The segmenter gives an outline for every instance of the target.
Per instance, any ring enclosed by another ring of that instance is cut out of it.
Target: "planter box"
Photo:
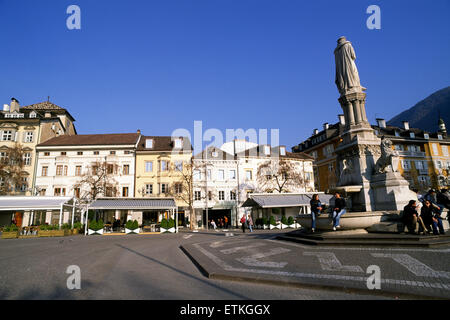
[[[38,235],[40,237],[60,237],[69,235],[70,230],[39,230]]]
[[[88,229],[88,235],[103,235],[103,229],[97,230],[97,231],[90,229]]]
[[[128,234],[139,234],[140,230],[139,228],[133,230],[125,228],[125,233]]]
[[[14,231],[10,232],[2,232],[2,239],[13,239],[18,238],[19,234],[18,236],[18,231]]]
[[[173,227],[169,229],[160,228],[160,233],[164,233],[166,232],[171,233],[175,233],[176,231],[177,230]]]

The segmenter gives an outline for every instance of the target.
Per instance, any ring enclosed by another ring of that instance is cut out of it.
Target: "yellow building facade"
[[[142,136],[138,144],[136,151],[135,197],[174,197],[178,208],[179,223],[183,225],[186,209],[187,211],[190,204],[183,200],[186,196],[188,181],[182,177],[190,174],[191,169],[190,165],[192,156],[192,147],[188,138],[179,137],[175,138],[168,136]]]

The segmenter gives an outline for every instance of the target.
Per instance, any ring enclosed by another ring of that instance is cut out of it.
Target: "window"
[[[108,197],[112,197],[115,193],[115,189],[112,187],[106,187],[106,196]]]
[[[398,132],[396,129],[395,134],[395,136],[398,137],[400,136],[399,130]]]
[[[229,173],[229,179],[233,179],[232,180],[236,179],[236,171],[234,170],[230,170]]]
[[[145,161],[145,171],[148,172],[152,172],[153,170],[153,162],[151,161]]]
[[[131,151],[127,150],[125,150],[124,153],[126,155],[131,154]]]
[[[201,174],[200,170],[196,169],[193,171],[194,180],[201,180]]]
[[[177,149],[181,149],[182,147],[182,139],[178,138],[175,140],[175,148]]]
[[[168,161],[164,160],[161,160],[160,165],[160,171],[167,171],[168,169]]]
[[[415,133],[414,132],[410,132],[410,138],[415,138]]]
[[[443,140],[443,136],[439,134],[438,135],[438,140]]]
[[[318,155],[317,151],[314,151],[309,154],[315,159],[319,158],[318,157]]]
[[[68,166],[64,166],[64,176],[67,176],[68,170]]]
[[[208,191],[208,200],[211,201],[212,199],[212,191]]]
[[[442,162],[438,160],[437,162],[436,160],[436,165],[437,169],[442,169]]]
[[[230,200],[236,200],[236,193],[234,191],[230,191]]]
[[[93,154],[95,155],[99,155],[99,151],[94,151]]]
[[[28,178],[26,177],[22,177],[22,183],[20,189],[21,192],[26,192],[28,185]]]
[[[311,172],[305,172],[305,180],[307,181],[311,181],[312,179],[312,177]]]
[[[58,165],[56,169],[56,175],[58,176],[62,176],[63,172],[63,167],[62,165]]]
[[[7,155],[6,152],[0,152],[0,161],[2,161],[2,162],[6,160]]]
[[[3,130],[2,137],[2,141],[12,141],[12,132],[13,134],[12,130],[5,130],[4,132]]]
[[[150,195],[148,194],[153,194],[153,184],[146,184],[145,190],[145,194]]]
[[[435,143],[433,143],[432,146],[433,154],[435,155],[439,155],[438,148],[437,144]]]
[[[177,194],[181,194],[182,192],[182,184],[180,183],[176,183],[175,186],[175,193]]]
[[[122,197],[128,197],[129,191],[129,187],[123,187],[122,190]]]
[[[410,161],[408,160],[401,160],[402,168],[405,170],[410,170],[411,168]]]
[[[75,171],[75,176],[81,176],[81,174],[82,166],[76,166]]]
[[[210,180],[211,180],[212,173],[211,169],[207,169],[207,179]]]
[[[24,153],[24,165],[28,166],[31,165],[31,153]]]
[[[447,157],[449,156],[448,147],[449,146],[441,146],[442,150],[444,156]]]
[[[41,196],[45,196],[46,194],[46,189],[40,189],[39,194]]]
[[[123,174],[125,175],[129,175],[129,165],[123,165]]]
[[[334,168],[334,167],[332,163],[328,165],[328,170],[329,172],[333,172]]]
[[[77,151],[77,155],[83,155],[83,152],[79,151],[78,153]]]
[[[48,172],[48,166],[43,166],[42,168],[42,172],[41,176],[47,176]]]
[[[167,183],[164,183],[160,184],[160,193],[163,194],[164,194],[168,192],[168,185]]]
[[[280,147],[280,155],[285,156],[286,154],[286,152],[285,147]]]
[[[50,156],[50,152],[44,152],[44,156]]]
[[[394,149],[398,151],[403,151],[404,149],[403,145],[400,145],[396,144],[395,146],[394,144]]]
[[[423,165],[422,161],[416,161],[415,165],[416,167],[416,169],[421,170],[423,169]]]
[[[252,171],[250,170],[246,170],[246,179],[248,180],[252,180]]]
[[[194,200],[198,201],[201,200],[201,191],[195,191],[194,194]]]
[[[36,118],[37,115],[36,112],[32,111],[34,112],[32,112],[29,114],[29,118]]]
[[[28,132],[25,132],[25,137],[24,142],[29,143],[33,142],[33,140],[34,132],[30,131],[26,131]]]
[[[61,154],[60,152],[61,156],[65,156],[66,154],[66,152],[61,152]]]
[[[225,178],[224,170],[218,170],[218,180],[223,181]]]
[[[116,153],[116,151],[110,151],[110,155],[115,155]]]
[[[176,161],[175,164],[175,169],[178,171],[183,171],[183,162],[181,161]]]
[[[65,196],[66,190],[65,188],[55,188],[54,191],[54,195],[57,196]]]
[[[80,188],[74,188],[74,196],[79,199],[80,197]]]
[[[323,153],[325,157],[330,157],[332,154],[334,150],[334,148],[332,144],[330,144],[326,146],[323,149]]]
[[[114,172],[114,165],[112,164],[107,164],[107,174],[113,174]]]
[[[225,192],[223,191],[219,191],[219,200],[223,201],[224,199],[225,201]]]
[[[428,133],[424,133],[424,137],[425,139],[429,139],[429,134]]]
[[[151,148],[149,149],[153,148],[153,139],[146,139],[145,143],[145,147],[147,148]]]

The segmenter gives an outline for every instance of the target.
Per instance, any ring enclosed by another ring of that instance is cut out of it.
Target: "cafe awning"
[[[73,197],[60,197],[38,196],[0,196],[0,211],[15,211],[46,210],[60,210],[62,206],[73,206]]]
[[[177,208],[174,198],[99,198],[89,205],[89,209],[98,210],[163,210],[169,210]]]

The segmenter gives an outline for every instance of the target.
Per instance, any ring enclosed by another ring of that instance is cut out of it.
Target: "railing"
[[[397,150],[399,156],[416,157],[425,157],[425,152],[417,151],[407,151]]]

